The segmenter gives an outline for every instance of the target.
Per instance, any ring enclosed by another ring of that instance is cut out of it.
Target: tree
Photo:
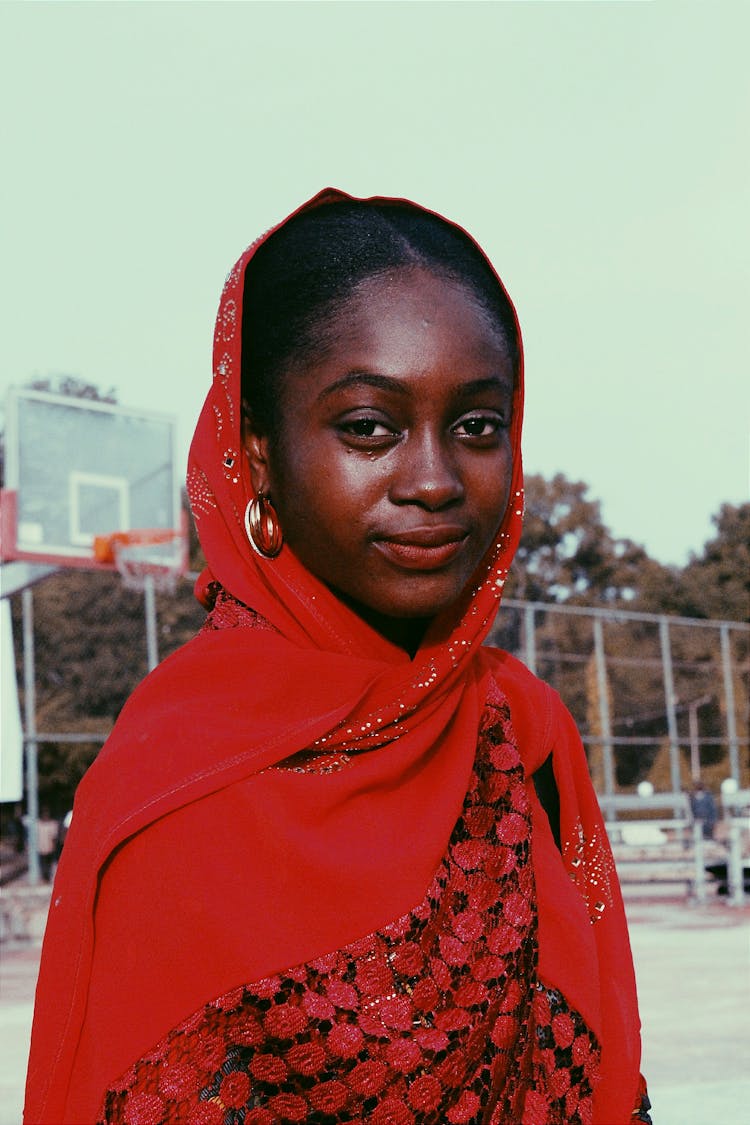
[[[118,400],[116,388],[111,387],[106,390],[77,376],[66,374],[58,374],[50,376],[42,377],[35,376],[26,383],[26,387],[32,390],[110,404],[116,404]]]
[[[520,545],[512,568],[507,591],[510,596],[533,601],[570,602],[584,604],[630,604],[637,596],[646,573],[657,574],[665,585],[668,572],[648,556],[644,548],[629,540],[614,538],[602,519],[600,502],[588,497],[588,487],[583,481],[573,482],[559,472],[550,481],[537,474],[526,477],[526,512]]]
[[[750,502],[740,505],[724,504],[712,519],[718,534],[705,544],[702,555],[692,557],[681,576],[682,612],[688,616],[747,621],[750,609]]]

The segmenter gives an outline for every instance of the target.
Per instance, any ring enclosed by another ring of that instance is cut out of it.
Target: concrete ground
[[[655,1125],[738,1125],[747,1119],[750,1094],[750,906],[738,909],[716,902],[700,907],[678,902],[643,901],[628,904],[644,1031],[644,1071],[649,1083]],[[38,967],[38,944],[0,946],[0,1125],[20,1125],[34,986]]]
[[[645,904],[627,904],[631,939],[637,976],[643,1033],[643,1070],[649,1085],[654,1125],[737,1125],[748,1120],[750,1101],[750,907],[737,909],[718,902],[702,907],[656,902]]]

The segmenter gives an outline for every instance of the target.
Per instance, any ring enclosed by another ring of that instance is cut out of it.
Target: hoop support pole
[[[148,670],[152,672],[159,662],[156,610],[155,587],[153,574],[147,573],[144,577],[144,605],[146,626],[147,656]]]

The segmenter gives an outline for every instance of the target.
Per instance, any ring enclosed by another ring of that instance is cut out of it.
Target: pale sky
[[[748,381],[749,7],[743,0],[567,3],[322,3],[41,3],[0,5],[2,296],[0,389],[61,371],[118,390],[120,403],[177,413],[183,459],[210,376],[213,320],[224,276],[247,242],[328,183],[357,194],[404,194],[462,223],[488,251],[518,307],[525,340],[528,388],[525,449],[526,470],[586,480],[614,534],[640,541],[660,561],[681,563],[711,535],[710,517],[722,503],[748,499]]]

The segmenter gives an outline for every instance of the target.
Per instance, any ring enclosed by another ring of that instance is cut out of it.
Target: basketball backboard
[[[181,529],[180,491],[175,469],[175,421],[174,417],[66,396],[15,388],[10,389],[6,413],[6,487],[3,493],[1,557],[73,566],[110,567],[114,564],[98,562],[94,556],[94,537],[134,529]]]

